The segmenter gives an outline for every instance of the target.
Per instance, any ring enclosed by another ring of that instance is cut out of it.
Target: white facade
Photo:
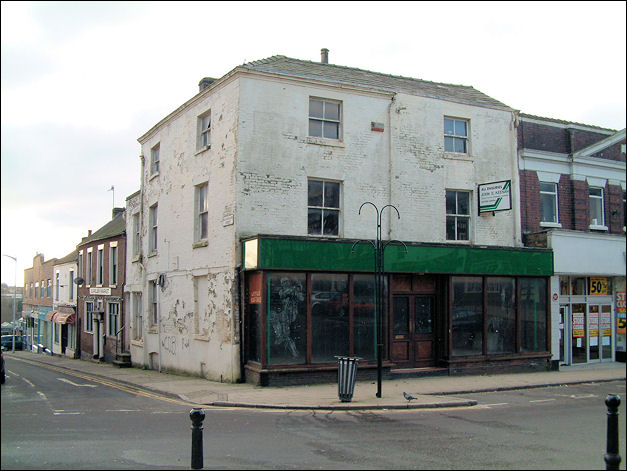
[[[52,327],[52,352],[55,354],[64,355],[74,359],[79,354],[78,349],[78,336],[76,318],[77,296],[78,287],[74,282],[77,272],[77,262],[75,260],[65,263],[55,264],[53,268],[53,310],[59,313],[58,322],[56,321],[57,315],[50,324]]]
[[[471,195],[470,240],[455,243],[470,245],[521,247],[517,164],[516,159],[515,112],[509,108],[480,106],[362,86],[236,69],[177,109],[140,138],[142,169],[140,193],[127,199],[127,315],[131,323],[131,354],[133,363],[154,369],[184,372],[217,381],[235,382],[242,379],[240,343],[240,315],[238,273],[241,262],[240,239],[258,234],[308,236],[308,178],[327,180],[341,183],[339,238],[372,239],[376,234],[375,214],[366,209],[359,214],[360,205],[368,200],[380,207],[393,203],[400,212],[401,220],[383,218],[384,237],[408,241],[446,243],[445,190],[468,190]],[[310,96],[340,102],[342,111],[340,140],[308,136],[308,113]],[[513,210],[478,215],[476,193],[477,184],[511,179]],[[443,117],[465,119],[469,127],[467,154],[444,152]],[[197,238],[198,187],[208,183],[208,232],[206,238]],[[201,117],[211,114],[211,147],[199,148]],[[134,221],[139,221],[141,241],[138,255],[133,249]],[[141,298],[141,316],[133,314],[133,297]],[[158,173],[153,158],[158,145]],[[383,131],[373,129],[372,123],[383,124]]]

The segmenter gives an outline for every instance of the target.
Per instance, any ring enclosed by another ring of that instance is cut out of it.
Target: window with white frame
[[[149,251],[152,252],[157,252],[157,231],[158,227],[157,225],[158,205],[156,204],[149,208],[149,226],[150,224]]]
[[[446,190],[446,240],[461,240],[465,241],[470,240],[470,192],[464,191]]]
[[[316,137],[320,137],[339,140],[341,133],[341,111],[342,109],[341,102],[328,100],[317,98],[309,98],[309,136]]]
[[[133,256],[138,256],[140,253],[140,217],[139,213],[135,213],[132,218],[133,242]]]
[[[58,301],[59,301],[59,297],[60,295],[59,290],[60,292],[60,273],[58,272],[56,272],[55,277],[55,300]]]
[[[195,186],[195,241],[207,239],[208,235],[208,183]]]
[[[198,117],[198,149],[202,149],[209,148],[211,144],[211,114],[212,113],[208,112]]]
[[[590,225],[595,226],[605,226],[604,215],[604,189],[596,187],[590,187],[589,190],[590,221]]]
[[[69,300],[73,300],[74,298],[74,272],[75,271],[71,270],[69,272]]]
[[[468,122],[467,120],[444,117],[444,135],[445,151],[447,152],[462,153],[468,153]]]
[[[79,251],[78,258],[77,266],[78,272],[78,277],[83,277],[81,278],[85,279],[84,270],[83,255],[83,251]]]
[[[107,333],[107,335],[113,337],[117,335],[119,319],[119,313],[120,303],[108,303]]]
[[[93,255],[92,249],[90,248],[87,253],[86,274],[86,284],[91,286],[92,282],[92,267],[93,259],[92,255]]]
[[[38,297],[39,287],[39,282],[36,282],[35,284],[34,295],[35,293],[34,297],[36,298]],[[39,295],[41,298],[42,296],[39,293]]]
[[[540,182],[540,192],[541,214],[541,222],[554,223],[558,223],[558,185],[555,183]]]
[[[340,182],[315,179],[308,179],[308,235],[339,236],[340,230]]]
[[[102,245],[98,247],[97,254],[97,261],[96,284],[98,285],[102,285],[103,283],[103,275],[104,253],[104,246]]]
[[[54,342],[55,344],[59,344],[60,339],[60,335],[61,325],[55,322],[54,324],[53,322],[54,338]]]
[[[151,149],[151,159],[150,163],[151,175],[153,175],[159,173],[159,163],[160,155],[159,157],[160,151],[160,143],[159,143]]]
[[[117,285],[118,277],[118,249],[117,245],[111,245],[109,249],[109,285],[113,285],[113,286]]]
[[[149,282],[150,286],[150,291],[151,313],[150,322],[152,326],[156,326],[158,323],[158,287],[157,280],[153,280]]]
[[[142,303],[142,292],[134,292],[132,298],[132,305],[133,327],[133,336],[135,340],[141,340],[143,336],[143,326]]]
[[[86,302],[85,305],[85,331],[88,332],[93,332],[93,306],[94,308],[93,302]]]
[[[46,293],[46,297],[51,298],[52,296],[52,292],[51,294],[52,288],[52,283],[51,279],[47,279],[47,286]]]

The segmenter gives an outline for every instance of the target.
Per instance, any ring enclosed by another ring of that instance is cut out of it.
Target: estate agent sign
[[[511,180],[482,184],[478,185],[479,205],[479,213],[507,210],[511,210]]]

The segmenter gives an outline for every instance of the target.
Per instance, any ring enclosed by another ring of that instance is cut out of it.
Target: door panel
[[[428,295],[393,295],[392,318],[391,361],[396,362],[398,366],[407,368],[433,365],[435,360],[434,336],[435,314],[435,305],[434,296]]]

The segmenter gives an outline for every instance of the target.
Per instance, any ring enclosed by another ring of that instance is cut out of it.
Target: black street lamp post
[[[363,206],[369,204],[374,207],[377,215],[377,232],[376,241],[368,240],[359,240],[354,243],[351,250],[352,254],[356,245],[361,242],[368,242],[373,246],[375,258],[374,263],[375,289],[375,322],[376,326],[377,360],[377,390],[376,397],[382,398],[382,368],[383,346],[383,308],[384,304],[383,300],[384,296],[384,250],[393,240],[382,242],[382,228],[381,219],[383,210],[389,207],[393,208],[396,212],[399,220],[400,214],[397,208],[393,205],[389,204],[382,207],[380,211],[374,203],[370,202],[365,202],[360,207],[358,214],[361,214],[361,210]],[[406,253],[408,249],[402,241],[397,241],[404,245]]]

